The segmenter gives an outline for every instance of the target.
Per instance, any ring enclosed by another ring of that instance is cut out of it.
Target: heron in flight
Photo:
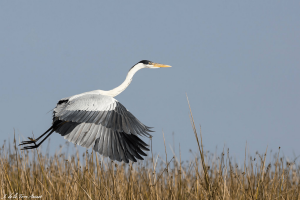
[[[108,91],[96,90],[79,94],[59,100],[53,111],[53,121],[52,125],[46,132],[36,139],[28,137],[29,141],[24,141],[19,145],[28,145],[21,150],[38,148],[53,132],[57,132],[67,140],[71,142],[87,148],[93,147],[94,150],[100,154],[113,160],[123,161],[127,164],[130,160],[134,162],[138,159],[143,160],[141,156],[147,156],[142,150],[149,151],[148,145],[138,137],[141,136],[151,137],[150,132],[154,132],[150,128],[142,123],[119,102],[114,97],[124,91],[130,84],[135,73],[139,70],[145,68],[155,68],[170,67],[172,66],[152,62],[147,60],[142,60],[133,66],[129,71],[124,82],[120,86]],[[36,142],[44,137],[40,143]]]

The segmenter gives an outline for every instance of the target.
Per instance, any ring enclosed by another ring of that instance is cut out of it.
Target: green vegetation
[[[20,151],[17,147],[16,139],[12,148],[3,145],[0,151],[0,198],[6,199],[11,195],[21,199],[34,195],[43,199],[104,199],[185,199],[300,199],[300,167],[294,162],[285,162],[283,158],[279,156],[279,150],[269,164],[266,160],[266,153],[262,155],[257,153],[256,160],[247,155],[245,150],[245,159],[241,167],[229,157],[229,149],[225,151],[219,156],[207,153],[203,151],[201,129],[198,135],[193,118],[191,111],[191,120],[198,147],[198,151],[194,159],[183,163],[180,157],[171,157],[166,154],[166,161],[152,155],[144,161],[127,165],[123,163],[116,163],[103,158],[94,152],[83,154],[81,159],[77,151],[70,159],[58,153],[53,156],[49,156],[37,150]]]

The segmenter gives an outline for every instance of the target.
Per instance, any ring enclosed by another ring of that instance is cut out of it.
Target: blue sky
[[[169,154],[172,154],[169,146],[173,144],[172,133],[174,133],[174,141],[176,154],[180,142],[182,158],[187,160],[192,156],[188,150],[198,151],[192,130],[186,98],[186,92],[189,97],[196,125],[201,125],[205,150],[221,152],[225,144],[232,155],[243,161],[246,141],[248,145],[249,153],[264,152],[267,146],[275,152],[280,146],[284,155],[291,157],[300,154],[300,89],[300,55],[300,25],[300,1],[147,1],[28,1],[0,1],[0,64],[1,116],[0,137],[1,141],[13,138],[13,129],[21,138],[31,136],[32,132],[37,136],[50,127],[52,115],[50,110],[54,108],[59,99],[80,93],[97,89],[110,90],[123,82],[130,67],[139,61],[145,59],[174,66],[166,69],[143,69],[135,75],[130,86],[116,98],[139,119],[145,124],[154,128],[153,149],[156,154],[164,155],[162,129],[165,134]],[[59,135],[51,135],[51,152],[55,152],[58,146],[66,141]],[[86,151],[81,146],[79,151]]]

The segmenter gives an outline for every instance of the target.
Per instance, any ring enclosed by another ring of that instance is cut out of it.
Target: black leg
[[[29,141],[24,141],[20,144],[19,145],[19,146],[22,145],[32,144],[32,146],[26,146],[22,149],[20,150],[31,149],[38,148],[55,130],[64,124],[68,122],[64,121],[56,120],[58,121],[55,121],[51,127],[44,133],[36,139],[35,139],[28,137]],[[36,142],[49,132],[50,130],[50,133],[38,144],[36,144]]]
[[[30,144],[34,143],[34,144],[45,135],[54,127],[52,125],[48,130],[36,139],[35,139],[28,137],[29,141],[23,141],[20,145],[19,143],[19,147],[21,145]]]
[[[38,144],[37,145],[34,141],[33,143],[35,143],[31,146],[26,146],[22,149],[20,150],[31,149],[38,148],[50,135],[55,131],[53,130]],[[47,133],[42,134],[44,135]]]

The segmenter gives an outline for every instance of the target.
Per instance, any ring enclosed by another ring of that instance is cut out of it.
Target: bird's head
[[[153,61],[146,60],[142,60],[135,65],[138,65],[142,68],[160,68],[167,67],[171,67],[170,65],[166,65],[152,62]]]

